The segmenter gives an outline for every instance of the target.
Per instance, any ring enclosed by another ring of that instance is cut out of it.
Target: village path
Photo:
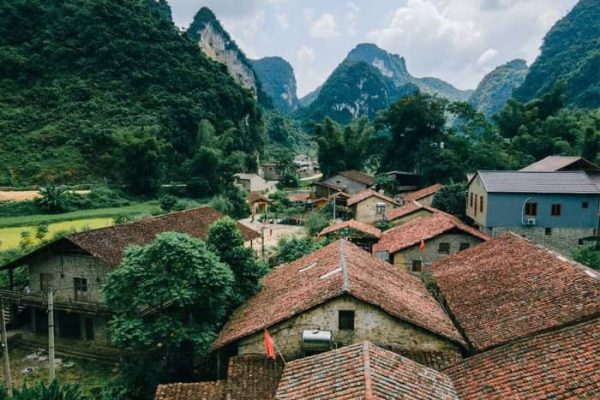
[[[265,248],[270,249],[276,246],[278,241],[281,237],[295,235],[301,235],[305,234],[305,230],[303,226],[277,224],[265,223],[259,222],[257,217],[252,223],[251,218],[239,220],[239,222],[260,233],[264,226]]]

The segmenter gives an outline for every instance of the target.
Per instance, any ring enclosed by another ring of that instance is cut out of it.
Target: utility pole
[[[12,398],[13,393],[11,373],[9,356],[7,338],[5,321],[4,316],[4,305],[3,300],[0,296],[0,317],[1,339],[1,343],[3,350],[3,356],[5,361],[5,365],[4,369],[5,375],[6,385],[9,398]]]
[[[48,348],[49,370],[49,378],[50,382],[55,381],[55,364],[54,360],[55,356],[54,328],[54,295],[53,291],[50,286],[48,289],[48,342],[49,340]]]

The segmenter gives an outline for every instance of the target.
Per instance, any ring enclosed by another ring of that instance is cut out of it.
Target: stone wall
[[[432,214],[432,212],[425,209],[421,209],[419,210],[411,213],[400,218],[395,219],[391,221],[390,221],[394,227],[405,223],[409,221],[414,219],[428,216]]]
[[[426,330],[393,317],[379,309],[349,296],[342,296],[319,306],[298,316],[269,328],[270,334],[287,361],[305,356],[301,344],[302,330],[317,329],[331,331],[338,347],[357,343],[368,340],[383,347],[393,348],[399,351],[420,353],[425,352],[447,353],[453,356],[460,356],[459,347],[449,340],[441,337]],[[242,339],[238,344],[238,354],[264,353],[264,340],[262,331]],[[355,311],[354,330],[338,330],[338,314],[339,310],[351,310]]]
[[[364,201],[358,203],[353,207],[354,211],[354,219],[359,222],[370,224],[379,221],[383,221],[384,214],[378,215],[376,208],[377,203],[382,203],[382,202],[386,204],[386,210],[396,207],[392,202],[386,201],[376,196],[372,196]]]
[[[324,182],[343,188],[348,194],[353,195],[359,192],[368,188],[368,186],[364,184],[351,180],[344,176],[338,174],[329,178]]]
[[[468,243],[470,248],[478,244],[483,240],[469,234],[463,233],[445,233],[426,241],[425,242],[425,251],[421,253],[418,244],[403,250],[397,253],[393,254],[393,264],[398,267],[411,271],[413,260],[421,260],[428,265],[439,259],[456,253],[459,251],[461,243]],[[439,243],[450,243],[450,249],[449,254],[439,252]]]
[[[484,232],[493,237],[500,236],[510,231],[527,238],[538,244],[561,253],[569,257],[571,252],[580,245],[579,240],[586,237],[594,235],[594,229],[587,228],[552,228],[534,227],[500,227],[483,229]]]

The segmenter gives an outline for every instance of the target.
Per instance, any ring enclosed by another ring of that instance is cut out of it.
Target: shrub
[[[20,389],[14,390],[12,400],[91,400],[83,394],[78,384],[70,384],[60,385],[56,380],[47,386],[43,382],[39,382],[34,386],[24,386]],[[4,393],[0,392],[0,400],[7,399],[9,398],[5,396],[5,390]]]
[[[178,201],[176,197],[172,195],[164,195],[160,198],[159,203],[160,207],[163,211],[168,212],[172,210],[173,210]]]
[[[37,204],[40,208],[46,212],[51,213],[60,213],[65,211],[66,209],[68,199],[67,198],[68,195],[65,190],[64,186],[48,185],[48,186],[40,188],[39,192],[41,197],[35,200]]]
[[[594,269],[600,270],[600,250],[592,246],[586,246],[573,250],[572,255],[573,259],[580,263],[584,264]]]
[[[316,236],[321,230],[329,225],[329,220],[328,216],[321,212],[317,211],[313,211],[306,217],[305,222],[305,226],[310,236]]]

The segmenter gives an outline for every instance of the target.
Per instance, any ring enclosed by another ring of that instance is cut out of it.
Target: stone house
[[[369,189],[367,189],[350,196],[347,201],[347,207],[350,208],[355,220],[362,223],[371,224],[385,220],[385,215],[387,210],[392,209],[399,205],[392,199],[379,192]]]
[[[13,315],[13,321],[22,321],[34,335],[47,335],[48,326],[46,293],[49,287],[54,289],[55,325],[58,349],[62,346],[65,351],[69,350],[59,339],[67,339],[80,340],[100,346],[108,345],[109,341],[105,326],[111,314],[104,304],[101,289],[108,274],[119,265],[125,249],[131,245],[144,245],[150,243],[157,234],[168,231],[185,233],[198,238],[205,238],[212,223],[224,216],[208,206],[154,217],[130,223],[68,235],[0,268],[9,272],[10,282],[9,290],[0,290],[0,296],[9,302],[26,307],[20,315]],[[16,268],[28,268],[29,283],[25,291],[14,287],[12,276]],[[256,232],[240,224],[238,226],[244,238],[249,245],[261,235]]]
[[[253,173],[238,173],[234,175],[234,184],[248,193],[253,192],[268,193],[275,190],[277,181],[268,181],[263,178],[257,174]]]
[[[251,212],[252,216],[262,213],[266,213],[268,211],[269,199],[264,195],[258,192],[249,192],[247,200],[250,207]]]
[[[413,201],[417,201],[421,204],[425,206],[431,206],[435,195],[443,186],[440,184],[435,184],[419,190],[401,195],[402,205]]]
[[[489,239],[487,235],[461,222],[457,217],[441,212],[437,212],[429,216],[415,219],[383,232],[380,241],[373,246],[373,251],[376,256],[392,264],[400,269],[419,274],[424,271],[424,267],[439,259],[469,248]],[[425,249],[420,249],[422,242]]]
[[[359,192],[374,186],[374,177],[368,174],[355,170],[341,171],[327,179],[323,182],[332,185],[347,193],[351,196]]]
[[[416,201],[410,201],[400,207],[387,210],[385,214],[385,220],[395,226],[400,225],[413,219],[429,216],[436,212],[440,212],[437,209],[423,205]]]
[[[277,163],[271,162],[260,163],[259,169],[259,173],[258,175],[269,181],[277,181],[281,178],[277,167]]]
[[[381,174],[385,177],[387,177],[390,182],[389,184],[389,188],[393,193],[397,193],[412,192],[418,190],[420,183],[422,177],[419,174],[410,172],[394,170]]]
[[[600,203],[600,190],[584,171],[564,172],[483,171],[479,171],[468,184],[468,197],[466,207],[466,215],[474,221],[482,232],[494,237],[510,231],[520,234],[538,243],[569,255],[571,250],[585,241],[598,235]]]
[[[351,243],[340,240],[291,263],[280,265],[263,278],[261,291],[236,310],[221,331],[212,348],[224,364],[226,356],[264,353],[263,333],[265,329],[269,331],[285,360],[296,359],[312,352],[308,347],[309,343],[303,335],[313,332],[327,336],[332,340],[325,342],[326,350],[334,345],[339,347],[370,340],[387,348],[413,355],[434,354],[441,359],[456,360],[464,343],[461,336],[437,301],[432,297],[419,279],[380,260]]]
[[[357,245],[366,251],[371,252],[373,244],[377,242],[381,236],[382,231],[375,227],[353,220],[347,220],[349,221],[339,222],[325,228],[319,232],[318,237],[337,240],[341,238],[345,239]]]

